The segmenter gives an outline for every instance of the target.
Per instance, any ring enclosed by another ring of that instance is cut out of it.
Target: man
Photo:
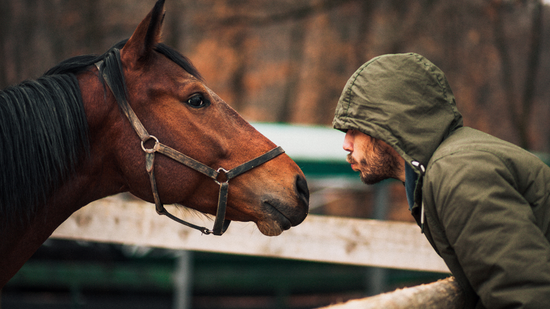
[[[411,213],[438,254],[443,258],[465,292],[467,300],[465,308],[550,308],[550,168],[533,155],[516,146],[471,128],[463,126],[462,117],[457,109],[454,96],[442,71],[422,56],[410,53],[377,57],[361,66],[348,81],[338,102],[333,123],[334,128],[346,132],[344,149],[349,152],[348,160],[354,170],[359,171],[364,182],[370,184],[389,178],[397,178],[405,183]]]

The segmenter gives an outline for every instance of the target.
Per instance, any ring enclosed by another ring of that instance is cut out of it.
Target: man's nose
[[[348,152],[353,152],[353,138],[350,132],[351,131],[347,131],[344,140],[343,145],[343,149]]]

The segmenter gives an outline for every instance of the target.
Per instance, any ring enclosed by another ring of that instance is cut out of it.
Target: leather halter
[[[113,85],[108,75],[103,73],[103,79],[114,95],[118,104],[141,140],[141,147],[146,156],[146,169],[148,173],[157,213],[160,215],[165,215],[171,219],[182,224],[200,231],[204,234],[208,234],[221,235],[225,232],[231,221],[225,219],[227,203],[229,180],[238,176],[276,157],[285,152],[280,146],[273,149],[262,155],[240,165],[228,171],[221,167],[216,170],[174,149],[159,142],[158,138],[148,133],[135,113],[130,106],[125,95],[117,95],[118,92],[113,91]],[[156,183],[154,171],[154,159],[157,152],[162,154],[212,179],[220,186],[216,216],[212,230],[189,223],[169,213],[161,202]],[[145,143],[152,140],[155,142],[153,148],[146,148]],[[223,173],[225,174],[225,182],[218,181],[218,176]],[[95,64],[100,72],[104,61],[100,61]],[[120,57],[119,51],[115,49],[115,56]]]

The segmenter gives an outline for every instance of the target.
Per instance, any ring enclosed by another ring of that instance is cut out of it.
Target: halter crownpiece
[[[109,75],[104,72],[105,61],[99,61],[95,64],[99,71],[101,76],[113,94],[119,106],[128,119],[141,141],[141,148],[145,152],[146,162],[146,169],[149,176],[152,191],[157,213],[160,215],[164,215],[177,222],[200,231],[204,234],[222,235],[227,229],[231,221],[225,219],[227,204],[229,180],[238,176],[276,157],[285,151],[279,146],[263,154],[230,170],[226,170],[221,167],[216,170],[174,149],[159,142],[158,138],[149,134],[127,101],[124,77],[121,69],[120,52],[118,49],[114,49],[114,55],[120,71],[118,75],[119,83],[113,84]],[[218,199],[217,212],[212,230],[192,224],[173,215],[168,212],[161,201],[158,191],[154,171],[154,166],[155,154],[158,152],[212,179],[220,186]],[[153,140],[154,144],[152,148],[146,148],[144,143]],[[217,179],[222,173],[225,174],[225,181],[221,182]],[[110,58],[105,58],[106,61],[110,61]]]

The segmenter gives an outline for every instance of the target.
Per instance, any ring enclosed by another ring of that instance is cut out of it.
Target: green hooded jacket
[[[362,65],[347,82],[337,106],[333,123],[334,128],[344,131],[354,129],[381,140],[392,146],[418,175],[414,191],[414,204],[411,212],[435,250],[442,257],[468,297],[464,308],[550,308],[550,168],[532,154],[514,145],[474,129],[463,126],[462,117],[457,109],[454,96],[443,72],[428,60],[416,53],[379,56]]]

